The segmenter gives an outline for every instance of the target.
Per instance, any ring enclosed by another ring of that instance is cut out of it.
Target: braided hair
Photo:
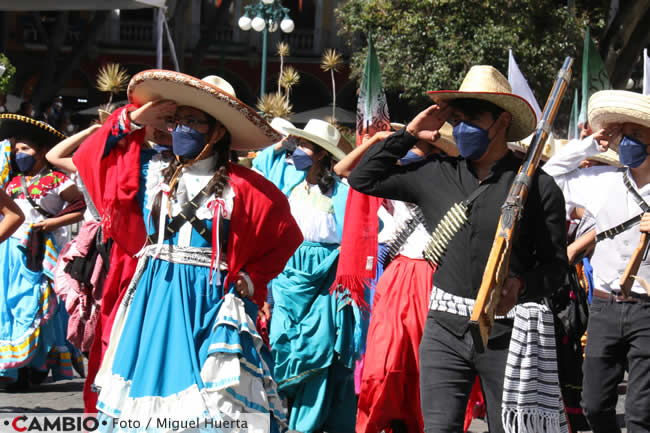
[[[214,144],[212,149],[213,155],[217,156],[214,168],[215,173],[210,183],[211,185],[206,194],[210,195],[214,194],[217,198],[221,195],[228,184],[228,178],[227,174],[230,155],[231,136],[227,129],[222,138]],[[166,168],[162,170],[163,180],[164,184],[169,184],[182,163],[176,157]],[[154,200],[151,214],[154,221],[158,221],[160,214],[160,210],[163,192],[162,191],[157,194]],[[217,125],[216,119],[210,116],[207,116],[209,131],[206,135],[210,137]],[[178,183],[176,182],[173,186],[170,192],[170,198],[175,196]]]

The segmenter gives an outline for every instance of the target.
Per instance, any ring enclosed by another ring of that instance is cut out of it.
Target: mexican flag
[[[582,101],[578,124],[581,125],[587,121],[587,109],[588,101],[592,94],[598,91],[611,88],[605,66],[597,48],[590,36],[590,30],[587,26],[585,36],[583,53],[582,76]]]
[[[379,62],[372,42],[372,38],[369,36],[369,45],[359,92],[357,107],[357,114],[356,145],[360,145],[364,135],[373,136],[377,131],[390,130],[390,123],[387,103],[385,94],[383,89]]]
[[[368,285],[375,278],[378,250],[378,219],[377,212],[383,199],[366,195],[350,188],[347,199],[340,255],[337,270],[337,276],[330,290],[343,292],[347,289],[356,305],[362,310],[369,310],[369,299],[366,299],[364,286]],[[380,131],[390,129],[390,124],[386,97],[383,89],[379,62],[370,37],[369,45],[357,103],[357,116],[356,145],[360,145],[365,135],[371,136]]]

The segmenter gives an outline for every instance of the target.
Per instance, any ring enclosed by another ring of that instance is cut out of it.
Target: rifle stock
[[[508,274],[513,240],[519,225],[532,180],[539,163],[543,149],[558,111],[562,97],[570,80],[573,58],[567,56],[564,62],[545,105],[543,113],[524,161],[512,184],[502,209],[493,244],[486,266],[483,277],[470,319],[470,331],[477,351],[483,351],[487,343],[494,321],[495,312],[501,298],[502,286]]]
[[[625,297],[629,297],[634,280],[634,275],[638,272],[645,250],[647,249],[650,238],[647,233],[643,232],[641,236],[639,244],[633,254],[619,282],[621,292]]]

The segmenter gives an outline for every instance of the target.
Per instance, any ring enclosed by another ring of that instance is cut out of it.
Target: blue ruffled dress
[[[175,418],[182,419],[237,419],[243,414],[265,415],[269,420],[269,431],[278,432],[286,429],[286,411],[282,406],[272,375],[273,363],[269,349],[264,344],[255,327],[257,307],[251,300],[241,298],[230,288],[224,288],[222,282],[227,271],[222,267],[219,273],[216,264],[210,282],[211,242],[204,238],[188,222],[162,245],[149,245],[143,249],[134,277],[119,307],[111,333],[109,346],[94,385],[100,389],[97,407],[104,419],[138,420]],[[172,215],[176,215],[181,205],[206,185],[213,173],[214,160],[210,158],[183,170],[175,199],[171,204]],[[148,232],[153,233],[156,222],[150,218],[152,200],[162,183],[160,172],[165,164],[158,156],[148,164],[142,164],[147,171],[146,191],[142,205]],[[232,208],[233,190],[228,186],[222,196],[226,214],[220,239],[227,239],[228,222]],[[204,204],[196,211],[196,216],[212,230],[212,211]],[[105,430],[122,431],[129,430],[109,422]],[[165,431],[169,428],[155,429],[151,427],[146,431]],[[228,246],[222,243],[220,251],[225,252]]]

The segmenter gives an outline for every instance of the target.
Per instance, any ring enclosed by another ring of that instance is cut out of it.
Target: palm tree
[[[336,97],[336,91],[335,84],[334,73],[339,71],[339,69],[342,64],[342,57],[335,49],[329,49],[325,51],[321,60],[321,69],[326,72],[329,71],[331,75],[332,89],[333,100],[332,107],[332,118],[335,119]]]
[[[281,89],[281,80],[283,72],[284,64],[284,58],[290,55],[289,45],[284,42],[279,42],[276,46],[277,50],[277,54],[280,58],[280,72],[278,78],[278,87],[277,92],[280,93]]]
[[[287,66],[283,71],[280,77],[280,82],[281,86],[285,89],[285,96],[288,102],[290,98],[290,92],[291,88],[297,84],[300,80],[300,76],[298,72],[291,66]]]
[[[97,77],[96,88],[101,91],[110,93],[109,99],[107,106],[112,103],[113,96],[126,90],[130,78],[126,69],[122,68],[121,65],[114,63],[109,63],[100,68]]]

